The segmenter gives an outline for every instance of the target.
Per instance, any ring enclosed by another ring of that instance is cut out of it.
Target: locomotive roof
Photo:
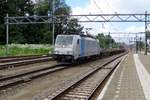
[[[89,35],[85,35],[81,34],[83,35],[77,34],[57,34],[59,35],[63,35],[70,36],[68,35],[73,36],[78,36],[85,37],[89,38],[96,39],[96,37]]]

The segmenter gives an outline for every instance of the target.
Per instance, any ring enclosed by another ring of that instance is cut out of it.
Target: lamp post
[[[9,51],[9,23],[8,25],[9,21],[8,18],[9,16],[7,12],[6,16],[7,20],[6,18],[6,55],[8,55]]]
[[[54,12],[55,12],[55,0],[52,0],[52,12],[50,12],[50,10],[48,11],[48,17],[52,17],[52,46],[54,46],[54,42],[56,41],[54,39],[55,38],[55,21],[54,21]],[[49,7],[51,7],[51,0],[49,0]],[[51,8],[50,9],[51,9]]]
[[[8,19],[9,15],[7,11],[6,16],[6,55],[10,54],[9,53],[9,20]],[[6,0],[5,3],[8,3],[8,1]]]
[[[54,44],[55,40],[54,41],[55,35],[55,28],[54,17],[55,5],[55,0],[53,0],[52,5],[52,25],[53,23],[52,28],[53,26],[52,33],[52,44],[54,48]]]
[[[147,55],[147,50],[148,52],[147,48],[148,50],[147,45],[147,34],[148,30],[147,23],[147,10],[145,13],[145,55]]]

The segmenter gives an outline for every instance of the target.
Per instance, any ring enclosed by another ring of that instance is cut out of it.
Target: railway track
[[[42,55],[41,57],[27,58],[23,59],[25,58],[18,59],[20,60],[8,62],[0,63],[0,70],[10,68],[17,67],[21,66],[26,65],[37,63],[49,61],[55,60],[51,57],[49,56],[45,56],[43,57]]]
[[[2,90],[10,87],[16,85],[23,83],[28,82],[36,78],[52,73],[66,68],[66,66],[72,65],[68,63],[69,64],[65,63],[67,64],[57,64],[49,67],[37,69],[38,70],[29,71],[22,73],[8,76],[2,77],[0,79],[0,90]]]
[[[32,56],[40,56],[38,55],[27,55],[23,56],[8,56],[0,57],[0,60],[3,59],[15,58],[19,58]]]
[[[0,57],[0,63],[10,62],[22,60],[33,59],[38,58],[49,57],[47,56],[37,55],[34,55],[30,56],[21,56],[7,57]]]
[[[27,71],[22,73],[19,73],[12,75],[9,76],[8,74],[8,76],[0,77],[0,91],[6,90],[10,88],[10,89],[14,87],[12,86],[17,86],[22,84],[23,83],[29,82],[33,80],[34,79],[39,78],[43,76],[45,76],[51,73],[61,70],[68,68],[70,68],[67,66],[70,66],[71,68],[72,64],[57,64],[55,65],[43,68],[42,67],[38,69],[30,70]],[[116,59],[122,55],[118,55],[120,56],[114,56],[116,57],[112,59]],[[74,80],[71,81],[74,82]],[[65,86],[60,86],[63,87]],[[74,64],[73,66],[75,66]],[[41,100],[40,98],[39,100]]]
[[[97,88],[103,83],[106,78],[110,76],[113,71],[121,61],[124,54],[123,54],[119,56],[114,58],[100,66],[98,66],[94,68],[93,69],[88,71],[82,75],[73,79],[67,81],[61,86],[54,90],[51,94],[44,96],[36,97],[36,100],[43,100],[41,99],[48,100],[79,100],[87,100],[91,98]]]

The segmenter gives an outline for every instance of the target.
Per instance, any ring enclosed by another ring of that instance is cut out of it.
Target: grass
[[[6,46],[2,45],[0,47],[0,56],[15,56],[30,55],[45,55],[51,53],[53,50],[52,46],[48,45],[42,45],[28,44],[13,44],[9,45],[9,50],[7,55],[6,52]]]
[[[5,47],[6,46],[0,46],[0,56],[6,56],[5,50],[6,52]]]

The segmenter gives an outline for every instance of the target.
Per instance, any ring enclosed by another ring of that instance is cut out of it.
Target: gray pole
[[[55,37],[55,28],[54,17],[55,5],[55,0],[53,0],[53,4],[52,7],[53,5],[52,10],[52,16],[53,20],[52,18],[53,21],[52,22],[53,26],[51,27],[53,27],[52,32],[52,44],[54,48],[54,44],[55,40],[54,41]]]
[[[136,55],[138,52],[138,43],[137,38],[138,38],[136,33]]]
[[[145,13],[145,55],[147,55],[147,10]]]
[[[140,52],[141,54],[142,44],[142,38],[140,36]]]
[[[8,12],[6,15],[7,20],[6,18],[6,55],[8,55],[9,51],[9,46],[8,48],[9,44],[9,21],[8,16],[9,18]]]
[[[109,50],[111,47],[111,39],[109,37]],[[109,31],[109,35],[110,37],[110,33]]]

